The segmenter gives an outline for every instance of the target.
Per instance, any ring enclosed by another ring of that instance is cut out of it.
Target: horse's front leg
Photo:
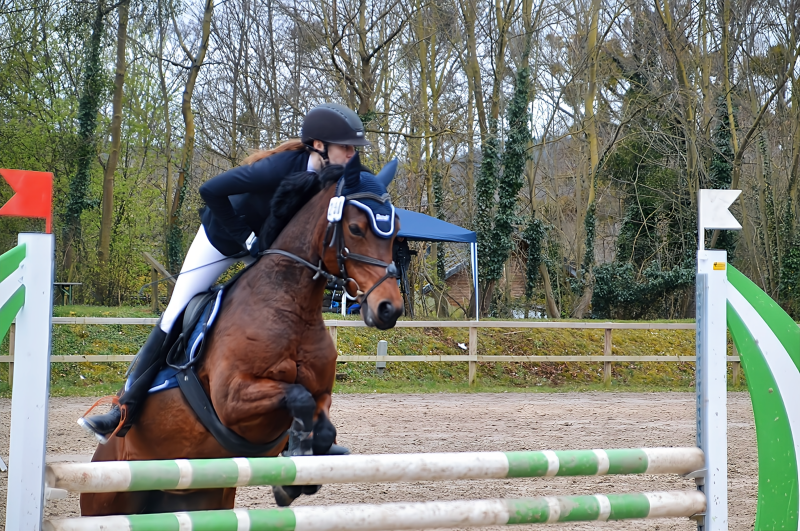
[[[265,378],[255,378],[248,376],[243,378],[235,378],[224,385],[212,386],[211,399],[218,416],[224,425],[234,430],[247,439],[257,443],[265,442],[278,436],[290,420],[294,419],[289,431],[311,432],[317,405],[311,394],[302,385]],[[310,444],[308,453],[311,453]]]
[[[330,419],[330,414],[331,396],[328,392],[316,398],[316,408],[314,417],[315,419],[313,428],[312,449],[314,455],[327,455],[335,442],[337,433],[335,428]]]
[[[329,419],[329,411],[331,403],[330,392],[324,392],[315,399],[305,385],[266,379],[257,379],[247,378],[245,382],[234,382],[231,386],[222,387],[226,392],[216,394],[212,392],[212,400],[222,422],[227,426],[235,429],[246,438],[257,429],[262,430],[264,418],[277,410],[285,410],[293,420],[290,429],[289,449],[286,455],[324,455],[328,453],[336,438],[336,431]],[[263,432],[257,435],[259,440],[263,440]]]

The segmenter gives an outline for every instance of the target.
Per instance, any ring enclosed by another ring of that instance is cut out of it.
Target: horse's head
[[[336,186],[336,193],[330,204],[328,213],[329,233],[326,238],[325,263],[327,269],[345,279],[345,288],[352,297],[356,297],[361,305],[361,315],[366,325],[384,329],[392,328],[403,311],[403,303],[397,281],[399,272],[392,260],[392,245],[400,225],[386,189],[394,177],[397,169],[397,161],[388,163],[376,176],[363,170],[357,153],[344,168],[342,176]]]

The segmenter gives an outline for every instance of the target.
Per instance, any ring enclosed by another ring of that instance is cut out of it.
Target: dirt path
[[[690,393],[567,393],[563,394],[385,395],[334,395],[333,420],[339,431],[339,443],[350,447],[354,453],[375,453],[614,448],[694,445],[695,435],[695,395]],[[604,477],[442,482],[325,486],[316,496],[299,498],[297,505],[472,499],[669,490],[695,487],[693,481],[671,476],[608,476]],[[753,528],[757,479],[756,440],[749,395],[743,393],[729,393],[729,425],[730,529],[744,530]],[[75,424],[75,419],[94,401],[90,399],[58,398],[51,400],[48,459],[61,461],[78,460],[93,453],[94,442]],[[557,529],[581,530],[600,529],[629,530],[695,530],[695,524],[687,520],[664,520],[554,525]],[[268,486],[241,488],[237,496],[237,507],[260,508],[275,506]],[[47,503],[46,515],[76,516],[79,508],[76,494],[67,499]],[[7,458],[10,400],[0,400],[0,454]],[[0,472],[0,526],[5,521],[6,474]],[[519,526],[514,529],[538,529],[542,526]]]

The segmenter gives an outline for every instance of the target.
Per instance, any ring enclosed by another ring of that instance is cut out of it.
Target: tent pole
[[[475,312],[475,320],[478,321],[479,319],[479,305],[478,290],[477,249],[477,242],[475,242],[470,244],[472,264],[472,269],[474,290]]]

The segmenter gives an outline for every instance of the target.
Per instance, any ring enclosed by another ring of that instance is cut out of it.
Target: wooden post
[[[604,356],[612,356],[612,329],[606,328],[604,336]],[[612,374],[610,361],[606,361],[604,364],[604,384],[606,388],[610,387],[611,383]]]
[[[152,297],[151,305],[152,313],[157,314],[159,309],[158,292],[158,272],[155,268],[151,268],[151,299]]]
[[[9,355],[13,358],[15,351],[15,341],[16,323],[12,322],[10,326],[9,333]],[[14,361],[9,363],[8,375],[9,389],[13,386]]]
[[[740,383],[741,373],[741,362],[732,362],[732,379],[733,387],[735,388],[739,387]],[[734,343],[732,346],[732,356],[738,356],[739,354]]]
[[[333,341],[334,345],[337,349],[338,354],[337,331],[338,330],[337,326],[329,326],[328,329],[330,335]]]
[[[469,332],[469,355],[470,359],[469,364],[469,386],[475,385],[476,381],[477,371],[477,327],[470,327]]]
[[[153,268],[162,276],[167,280],[167,286],[168,296],[171,297],[173,288],[174,288],[176,282],[176,278],[161,264],[156,260],[147,252],[143,252],[143,256],[146,262]]]

